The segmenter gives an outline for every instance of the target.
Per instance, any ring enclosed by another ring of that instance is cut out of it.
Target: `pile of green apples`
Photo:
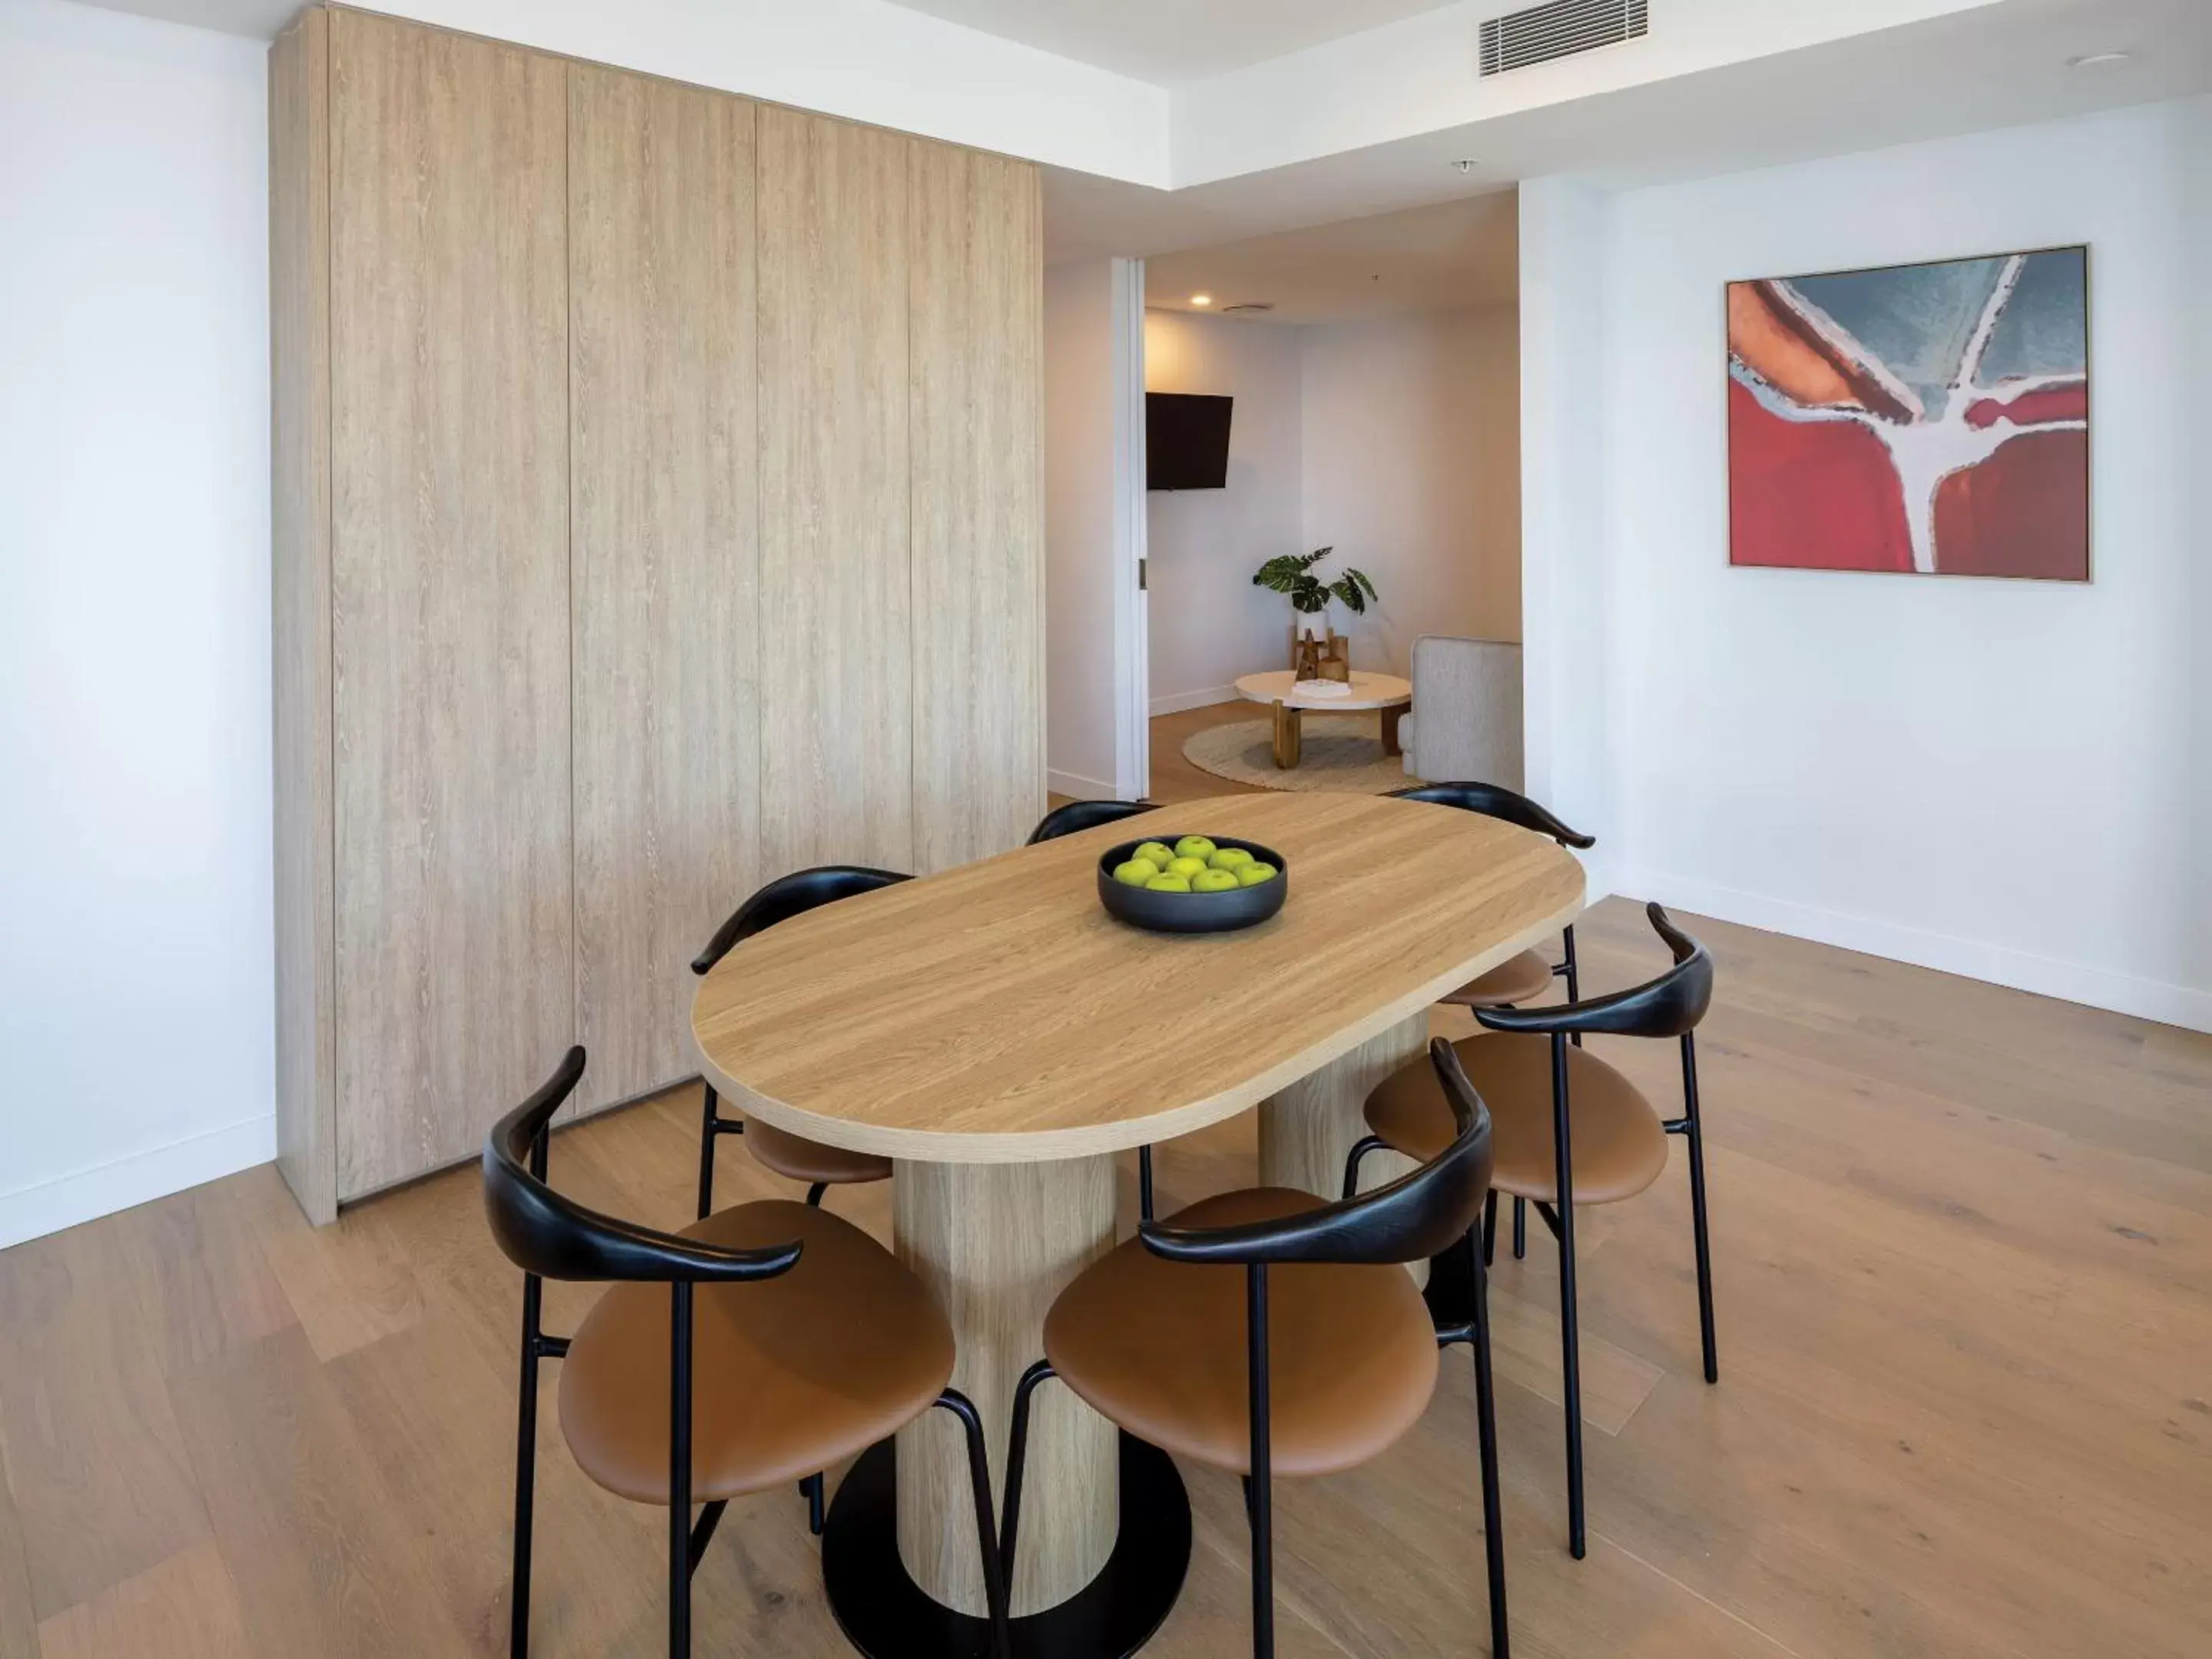
[[[1130,859],[1114,868],[1114,879],[1126,884],[1157,891],[1209,893],[1259,885],[1277,878],[1276,866],[1256,860],[1251,853],[1237,848],[1218,848],[1208,837],[1193,835],[1182,837],[1171,848],[1161,842],[1149,842],[1137,847]]]

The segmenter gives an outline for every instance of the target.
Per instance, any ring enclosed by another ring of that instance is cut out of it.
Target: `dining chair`
[[[668,1653],[676,1659],[690,1653],[690,1580],[732,1498],[781,1485],[857,1455],[933,1407],[951,1412],[964,1429],[995,1655],[1007,1659],[1008,1625],[981,1416],[950,1383],[956,1353],[951,1327],[921,1282],[864,1231],[818,1207],[777,1199],[734,1206],[672,1235],[584,1207],[549,1185],[550,1121],[583,1076],[586,1052],[576,1047],[537,1092],[493,1127],[482,1155],[483,1187],[492,1235],[524,1277],[510,1642],[512,1659],[528,1655],[538,1378],[543,1359],[563,1360],[558,1397],[562,1431],[579,1465],[597,1484],[635,1502],[668,1507]],[[609,1286],[570,1338],[547,1336],[542,1328],[543,1280],[550,1278]]]
[[[697,1214],[702,1219],[711,1213],[717,1139],[723,1134],[744,1134],[756,1159],[773,1171],[809,1184],[806,1203],[818,1206],[828,1187],[888,1181],[893,1170],[889,1158],[828,1146],[762,1121],[720,1115],[717,1090],[711,1082],[704,1085]],[[832,866],[805,869],[775,879],[755,892],[720,927],[691,965],[694,975],[704,976],[736,945],[775,925],[825,904],[910,879],[902,873],[857,866]]]
[[[1621,1202],[1649,1188],[1667,1166],[1669,1136],[1682,1136],[1687,1146],[1704,1374],[1708,1385],[1718,1381],[1706,1186],[1693,1032],[1710,1006],[1715,974],[1710,953],[1652,902],[1647,917],[1674,958],[1669,970],[1640,986],[1578,1003],[1522,1009],[1477,1008],[1474,1017],[1489,1030],[1455,1045],[1464,1070],[1491,1109],[1495,1124],[1494,1191],[1485,1206],[1481,1255],[1487,1261],[1494,1242],[1497,1192],[1534,1204],[1559,1247],[1571,1551],[1577,1559],[1586,1553],[1574,1224],[1575,1206]],[[1403,1066],[1369,1094],[1364,1113],[1373,1136],[1355,1149],[1346,1182],[1356,1183],[1358,1159],[1376,1143],[1416,1158],[1431,1158],[1455,1135],[1455,1104],[1439,1091],[1427,1067]],[[1617,1069],[1567,1039],[1583,1033],[1680,1042],[1684,1115],[1670,1119]]]
[[[1555,977],[1565,980],[1568,1002],[1580,1000],[1575,927],[1570,922],[1563,930],[1564,959],[1553,964],[1534,951],[1522,952],[1439,999],[1445,1003],[1473,1008],[1514,1006],[1545,995]],[[1392,798],[1438,804],[1491,817],[1548,836],[1564,847],[1584,851],[1596,844],[1595,837],[1572,830],[1537,802],[1512,790],[1481,781],[1419,786],[1394,792]],[[1516,1260],[1526,1257],[1526,1201],[1516,1197],[1512,1216],[1512,1250]]]
[[[1449,1043],[1435,1039],[1428,1057],[1456,1131],[1423,1167],[1372,1193],[1334,1202],[1286,1188],[1253,1188],[1212,1196],[1139,1231],[1079,1275],[1054,1301],[1043,1324],[1044,1358],[1024,1374],[1013,1400],[1001,1540],[1005,1577],[1013,1572],[1030,1404],[1036,1389],[1053,1376],[1119,1428],[1172,1454],[1243,1475],[1252,1552],[1253,1650],[1256,1659],[1273,1655],[1272,1484],[1275,1476],[1318,1476],[1355,1467],[1385,1451],[1421,1418],[1434,1392],[1442,1348],[1463,1340],[1474,1352],[1492,1654],[1510,1659],[1489,1324],[1484,1268],[1473,1231],[1489,1187],[1492,1133],[1488,1113]],[[1439,1329],[1403,1265],[1455,1251],[1473,1285],[1465,1324]]]
[[[1029,836],[1026,845],[1034,845],[1158,810],[1159,804],[1144,800],[1133,802],[1103,799],[1071,801],[1048,812]],[[1139,1148],[1139,1207],[1141,1218],[1150,1220],[1154,1215],[1153,1174],[1151,1146]]]

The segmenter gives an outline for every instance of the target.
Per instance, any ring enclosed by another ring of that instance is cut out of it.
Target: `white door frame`
[[[1147,527],[1144,321],[1145,268],[1141,258],[1112,261],[1113,360],[1115,408],[1114,644],[1115,791],[1121,799],[1141,799],[1150,790],[1150,707],[1147,594],[1146,588]]]

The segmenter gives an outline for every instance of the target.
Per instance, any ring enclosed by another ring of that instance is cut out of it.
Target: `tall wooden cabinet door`
[[[770,876],[822,862],[866,864],[912,869],[911,601],[908,547],[908,139],[836,120],[763,106],[759,112],[758,230],[763,860]]]
[[[914,611],[914,801],[918,871],[929,872],[1019,846],[1044,808],[1043,563],[1042,465],[1042,239],[1039,175],[1028,163],[920,141],[911,145],[911,519]]]
[[[331,348],[337,1133],[340,1196],[352,1197],[470,1155],[490,1122],[550,1073],[574,1035],[570,817],[566,167],[567,66],[557,59],[345,9],[331,17]]]
[[[688,963],[757,881],[760,745],[754,258],[754,106],[739,99],[580,64],[570,70],[571,452],[578,1029],[592,1057],[583,1106],[610,1104],[693,1073],[686,1040],[695,980]]]

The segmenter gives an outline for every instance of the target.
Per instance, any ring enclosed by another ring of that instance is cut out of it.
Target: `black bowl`
[[[1288,884],[1288,866],[1279,853],[1261,844],[1231,837],[1211,837],[1218,848],[1248,850],[1256,860],[1273,866],[1278,874],[1266,884],[1212,893],[1160,891],[1131,886],[1114,879],[1113,870],[1133,856],[1137,848],[1153,840],[1172,846],[1182,836],[1153,835],[1118,843],[1102,855],[1097,866],[1098,896],[1106,909],[1121,921],[1150,931],[1175,933],[1213,933],[1252,927],[1278,914],[1285,901]]]

